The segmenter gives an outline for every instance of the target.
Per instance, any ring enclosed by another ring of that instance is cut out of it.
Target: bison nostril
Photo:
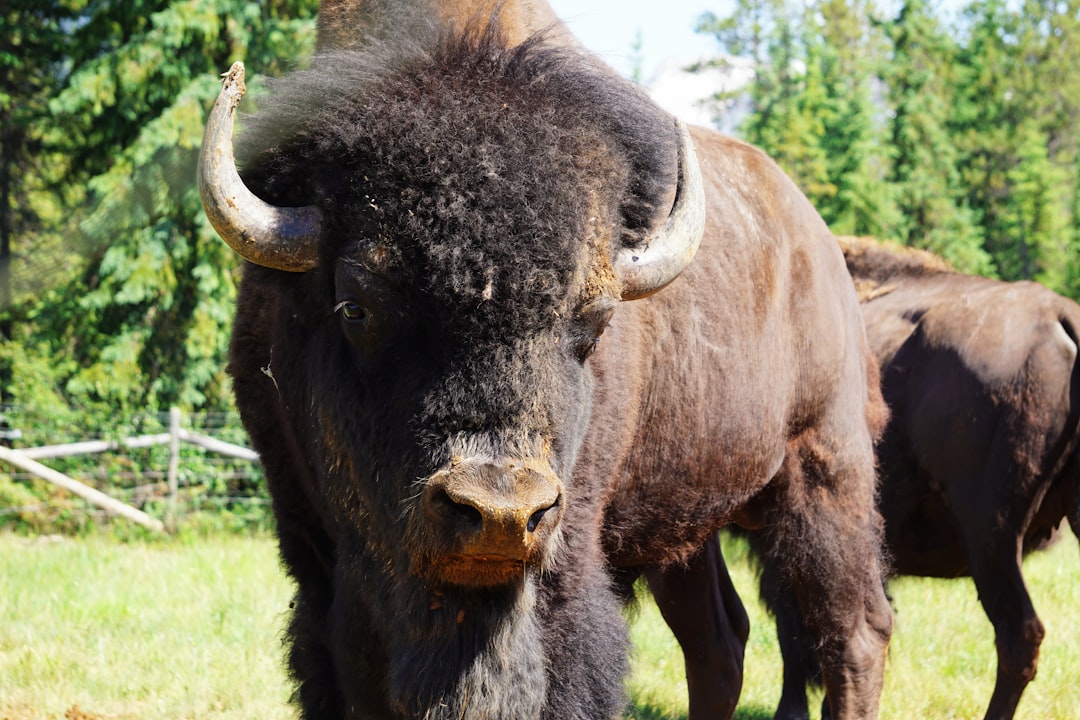
[[[446,491],[441,490],[433,496],[432,501],[435,506],[442,509],[448,516],[458,519],[464,524],[470,527],[477,528],[481,527],[483,523],[483,515],[476,507],[453,500]]]
[[[527,524],[527,529],[530,533],[535,531],[547,512],[557,507],[559,501],[557,501],[549,506],[538,510],[531,515]]]
[[[527,526],[528,532],[534,532],[542,519],[547,510],[548,509],[543,509],[534,513],[529,519]]]

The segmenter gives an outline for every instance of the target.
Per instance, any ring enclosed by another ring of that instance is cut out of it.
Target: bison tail
[[[1064,458],[1066,481],[1073,483],[1068,496],[1067,518],[1075,536],[1080,539],[1080,306],[1070,302],[1068,307],[1059,315],[1059,323],[1062,330],[1071,342],[1075,352],[1075,359],[1069,381],[1069,402],[1070,410],[1066,435],[1069,440],[1068,456]]]

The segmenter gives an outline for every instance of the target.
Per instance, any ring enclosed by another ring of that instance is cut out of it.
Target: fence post
[[[179,456],[181,433],[181,410],[177,407],[170,407],[170,422],[169,461],[167,479],[169,496],[167,505],[166,520],[166,526],[169,532],[175,532],[177,523],[178,511],[178,484]]]

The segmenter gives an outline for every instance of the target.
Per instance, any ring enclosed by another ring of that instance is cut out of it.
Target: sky
[[[694,33],[697,18],[708,9],[723,17],[733,6],[733,0],[664,0],[648,2],[641,0],[547,0],[556,12],[584,44],[625,75],[629,75],[633,68],[633,45],[640,29],[642,44],[642,80],[647,83],[665,61],[691,62],[705,55],[716,54],[716,43],[711,37]]]

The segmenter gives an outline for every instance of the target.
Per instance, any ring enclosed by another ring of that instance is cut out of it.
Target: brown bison
[[[1077,361],[1080,306],[1033,282],[1008,283],[952,272],[933,254],[854,238],[842,238],[847,264],[859,289],[870,342],[881,363],[883,392],[892,416],[877,448],[881,479],[879,508],[885,522],[885,536],[893,574],[950,578],[971,575],[995,632],[998,661],[996,684],[985,718],[996,720],[1012,718],[1024,688],[1035,676],[1039,646],[1044,633],[1021,574],[1022,555],[1043,546],[1065,517],[1080,537],[1080,459],[1077,455],[1080,424],[1080,365]],[[778,632],[785,661],[784,691],[777,718],[807,718],[805,683],[814,671],[797,616],[769,586],[767,562],[763,575],[763,592],[777,615]]]
[[[767,157],[745,145],[698,128],[689,132],[625,83],[542,34],[512,43],[497,20],[459,28],[417,15],[392,26],[370,22],[350,51],[324,47],[307,69],[275,83],[241,136],[242,182],[232,159],[232,115],[243,89],[243,67],[231,70],[207,125],[199,183],[208,215],[221,236],[245,258],[229,362],[238,406],[267,472],[284,564],[298,585],[290,628],[290,665],[303,715],[310,718],[605,719],[621,712],[627,647],[622,608],[637,577],[647,576],[686,650],[693,716],[730,716],[732,693],[712,679],[742,661],[726,638],[685,633],[685,619],[707,617],[714,634],[732,625],[720,596],[715,531],[732,521],[769,529],[769,552],[794,590],[816,643],[833,714],[847,718],[875,716],[892,617],[881,584],[872,441],[884,413],[855,295],[838,246],[808,202]]]

